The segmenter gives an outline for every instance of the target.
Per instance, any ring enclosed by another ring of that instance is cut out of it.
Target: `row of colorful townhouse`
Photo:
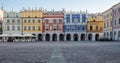
[[[11,11],[9,12],[5,12],[5,10],[3,15],[4,15],[2,23],[2,30],[3,32],[1,36],[9,35],[9,37],[5,39],[7,39],[12,37],[12,39],[19,39],[18,37],[25,34],[34,35],[35,39],[38,41],[82,41],[89,40],[93,41],[97,40],[102,37],[103,37],[103,18],[102,14],[98,13],[99,14],[90,14],[86,12],[88,11],[72,12],[74,11],[67,12],[63,9],[62,11],[53,11],[55,10],[50,11],[39,9],[23,9],[22,11],[18,12]],[[27,39],[29,39],[29,37],[24,38]]]

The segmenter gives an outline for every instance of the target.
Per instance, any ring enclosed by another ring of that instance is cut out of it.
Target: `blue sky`
[[[33,8],[38,7],[42,7],[48,10],[50,10],[54,8],[56,10],[62,10],[60,9],[64,8],[69,11],[70,10],[76,11],[85,10],[87,9],[89,13],[90,12],[91,13],[102,12],[108,9],[112,6],[120,2],[120,0],[0,0],[0,8],[3,4],[4,9],[9,11],[13,9],[13,10],[17,11],[22,9],[23,7],[28,8],[29,7]]]

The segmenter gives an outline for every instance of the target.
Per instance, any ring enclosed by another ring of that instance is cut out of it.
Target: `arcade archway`
[[[46,41],[50,41],[50,35],[48,34],[47,33],[45,39],[46,37]]]
[[[81,34],[81,40],[84,41],[85,39],[85,34]]]
[[[92,34],[88,34],[88,40],[92,40]]]
[[[78,41],[78,34],[74,34],[73,39],[74,37],[74,41]]]
[[[69,34],[66,35],[66,40],[69,41],[71,41],[71,35]]]
[[[62,41],[64,41],[64,35],[62,34],[59,35],[59,40]]]
[[[57,41],[57,34],[53,34],[52,37],[52,41]]]

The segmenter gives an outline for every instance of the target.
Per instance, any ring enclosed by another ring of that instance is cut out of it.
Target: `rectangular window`
[[[35,23],[35,20],[33,18],[32,23]]]
[[[62,19],[59,19],[59,24],[62,24]]]
[[[25,32],[27,29],[25,25],[24,28]]]
[[[96,30],[98,31],[98,26],[96,26]]]
[[[28,22],[29,23],[32,21],[29,19]]]
[[[15,23],[15,21],[16,20],[12,19],[12,23]]]
[[[54,26],[53,29],[56,30],[56,26]]]
[[[54,19],[53,22],[55,25],[57,20],[55,19]]]
[[[91,25],[90,27],[90,31],[93,30]]]
[[[46,30],[48,30],[48,26],[46,26]]]
[[[10,29],[10,27],[8,25],[7,28],[8,32]]]
[[[27,23],[27,21],[28,20],[24,19],[24,23]]]
[[[60,25],[59,28],[60,32],[62,29],[62,27]]]
[[[110,21],[110,25],[112,28],[112,21]]]
[[[39,18],[38,22],[39,24],[41,20]]]
[[[19,31],[20,30],[20,26],[17,26],[17,30]]]
[[[17,22],[20,23],[20,19],[19,18]]]
[[[47,25],[49,20],[47,18],[45,21]]]
[[[12,26],[12,30],[15,30],[15,26]]]
[[[106,23],[104,23],[104,28],[106,28]]]
[[[10,20],[8,18],[7,23],[10,23]]]
[[[35,26],[32,26],[32,30],[34,31],[35,30]]]
[[[84,32],[85,29],[83,25],[82,29]]]
[[[114,22],[114,25],[116,25],[116,19]]]
[[[29,32],[31,29],[31,27],[29,25],[28,28]]]
[[[109,27],[109,22],[107,22],[107,27]]]
[[[120,23],[120,17],[119,19],[119,25]]]
[[[41,29],[41,27],[39,25],[38,28],[39,32]]]

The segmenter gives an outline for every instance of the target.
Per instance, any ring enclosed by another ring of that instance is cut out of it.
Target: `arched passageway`
[[[43,41],[42,34],[38,34],[38,41],[42,41],[42,39]]]
[[[78,34],[74,34],[73,38],[75,40],[73,41],[78,41]]]
[[[88,34],[88,40],[92,40],[92,34]]]
[[[95,36],[95,40],[98,41],[99,39],[99,34],[96,34]]]
[[[59,35],[59,40],[62,41],[64,41],[64,35],[62,34]]]
[[[57,34],[53,34],[52,39],[52,41],[57,41]]]
[[[71,35],[69,34],[66,35],[66,40],[69,41],[71,41]]]
[[[46,38],[45,36],[46,41],[50,41],[50,35],[48,34],[46,34]]]
[[[81,40],[84,41],[85,39],[85,34],[81,34]]]

